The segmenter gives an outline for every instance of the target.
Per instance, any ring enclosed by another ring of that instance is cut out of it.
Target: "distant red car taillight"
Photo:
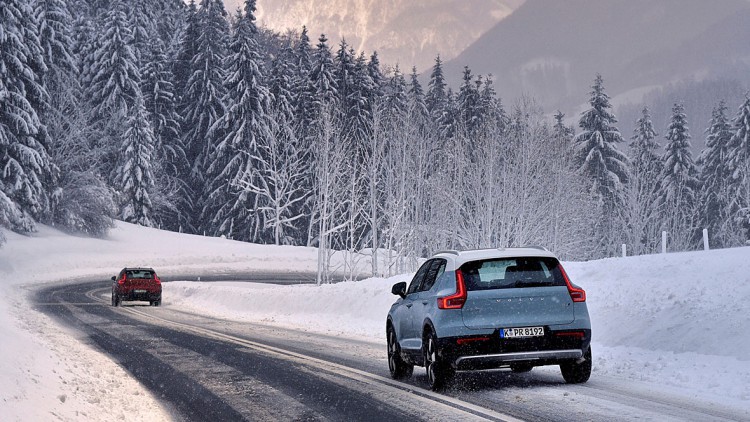
[[[559,267],[567,286],[571,299],[575,302],[586,302],[586,295],[585,290],[579,287],[572,284],[564,268],[560,265]]]
[[[118,284],[124,284],[124,283],[126,279],[126,275],[124,275],[118,280]]]
[[[467,299],[467,293],[463,275],[459,268],[456,271],[456,292],[450,296],[441,297],[437,299],[439,309],[461,309],[464,305]]]
[[[154,275],[154,279],[157,284],[161,284],[161,281],[159,277],[155,274]]]

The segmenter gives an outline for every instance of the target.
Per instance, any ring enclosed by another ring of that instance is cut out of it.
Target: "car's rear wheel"
[[[390,373],[393,379],[403,379],[411,376],[413,372],[413,366],[405,362],[401,357],[399,344],[393,327],[389,326],[387,331],[388,351],[388,361]]]
[[[430,331],[426,333],[423,345],[424,360],[429,388],[434,391],[443,389],[452,379],[455,371],[445,362],[440,357],[438,348],[437,339],[434,333]]]
[[[150,302],[151,307],[152,306],[157,306],[157,307],[161,305],[161,298],[158,299]]]
[[[116,293],[114,293],[113,300],[114,300],[114,304],[112,304],[116,307],[120,306],[122,302],[122,300],[118,294]]]
[[[571,384],[584,383],[590,378],[592,367],[592,357],[591,348],[589,347],[584,354],[582,362],[573,362],[561,364],[560,367],[562,375],[566,382]]]

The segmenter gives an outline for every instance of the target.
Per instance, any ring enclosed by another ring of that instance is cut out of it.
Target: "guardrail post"
[[[707,229],[703,229],[703,238],[704,250],[707,251],[710,249],[709,246],[708,230]]]

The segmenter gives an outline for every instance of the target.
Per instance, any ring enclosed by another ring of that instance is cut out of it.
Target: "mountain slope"
[[[404,70],[416,65],[421,71],[432,65],[438,52],[444,58],[454,57],[483,33],[514,10],[526,0],[473,0],[469,2],[462,0],[329,0],[325,1],[305,0],[259,0],[258,5],[258,19],[262,24],[282,33],[288,29],[300,30],[303,25],[307,25],[311,39],[316,40],[321,32],[326,34],[334,47],[343,36],[356,51],[365,51],[368,55],[377,49],[382,63],[394,65],[398,62]],[[237,7],[227,0],[227,8]]]
[[[696,77],[724,76],[731,66],[746,70],[750,47],[745,34],[750,26],[750,3],[746,0],[585,0],[528,0],[511,15],[497,24],[457,57],[445,65],[446,77],[456,85],[465,64],[476,74],[494,74],[499,93],[506,98],[514,98],[522,94],[532,94],[548,107],[570,107],[585,101],[596,72],[603,74],[608,92],[612,96],[646,86],[663,85],[670,82]],[[744,74],[734,69],[732,74]]]

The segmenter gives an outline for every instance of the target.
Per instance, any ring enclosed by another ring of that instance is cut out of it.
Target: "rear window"
[[[152,271],[144,270],[127,270],[126,273],[126,277],[129,279],[137,278],[144,279],[152,279],[153,277],[153,273]]]
[[[468,291],[513,288],[552,286],[566,286],[565,281],[561,273],[558,260],[554,258],[542,257],[517,257],[468,262],[462,265],[461,270]]]

